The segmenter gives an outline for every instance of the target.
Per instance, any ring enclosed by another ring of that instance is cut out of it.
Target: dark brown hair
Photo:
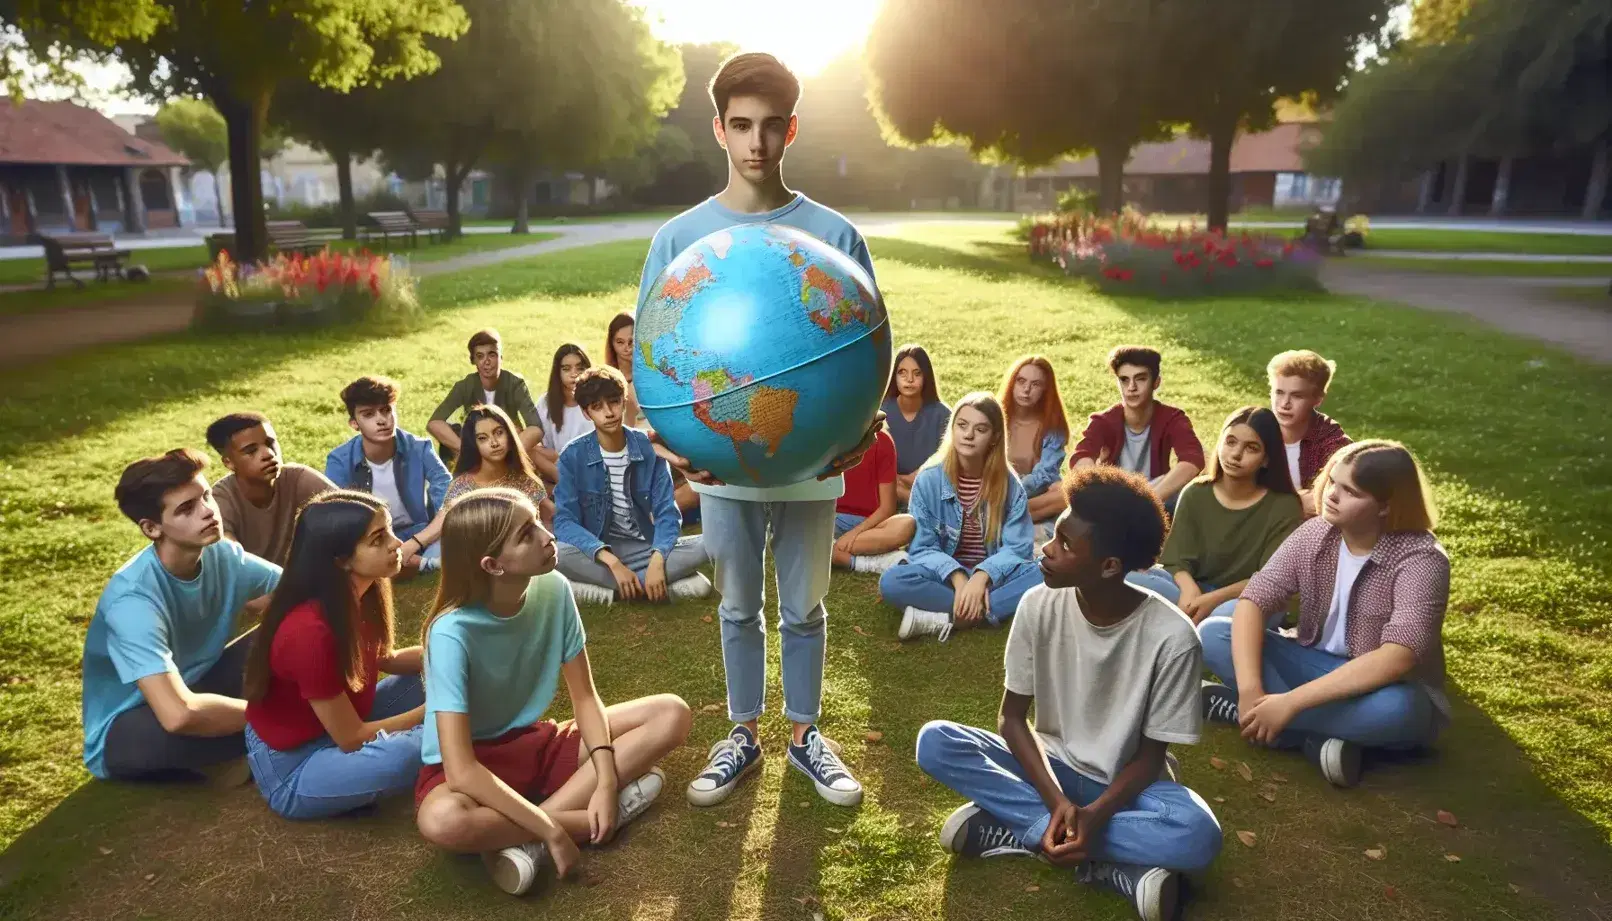
[[[885,398],[889,399],[898,397],[897,376],[901,362],[907,358],[912,358],[918,366],[924,378],[924,382],[921,394],[921,402],[925,404],[940,402],[937,382],[929,354],[921,345],[910,343],[900,347],[894,357],[890,378],[887,387]]]
[[[1284,443],[1279,423],[1274,414],[1267,408],[1250,405],[1240,408],[1229,415],[1223,424],[1213,450],[1208,452],[1206,471],[1199,479],[1209,483],[1218,482],[1224,475],[1218,456],[1218,449],[1227,431],[1234,425],[1245,424],[1254,430],[1262,442],[1265,455],[1265,465],[1255,474],[1255,482],[1273,493],[1296,494],[1287,463]]]
[[[209,445],[220,455],[225,454],[234,435],[242,431],[270,423],[265,415],[255,412],[239,412],[227,415],[216,420],[207,427],[205,436]]]
[[[207,458],[200,452],[190,448],[177,448],[158,456],[143,458],[128,465],[122,473],[114,493],[115,500],[121,512],[137,525],[146,520],[160,523],[166,494],[175,489],[188,483],[207,466]]]
[[[489,345],[501,348],[501,337],[495,329],[485,328],[474,333],[468,342],[467,350],[473,362],[476,348]]]
[[[1161,355],[1156,349],[1140,346],[1122,346],[1112,349],[1108,357],[1108,366],[1111,372],[1117,375],[1120,367],[1126,364],[1141,366],[1149,370],[1156,382],[1160,376]]]
[[[620,312],[613,317],[608,326],[605,342],[605,363],[612,368],[623,370],[619,364],[614,346],[614,339],[616,335],[622,328],[635,325],[635,319],[632,313]]]
[[[734,54],[723,62],[709,83],[709,92],[718,117],[724,119],[729,102],[734,96],[757,96],[767,99],[792,113],[798,103],[801,93],[801,84],[793,72],[771,54],[756,52]]]
[[[565,389],[561,370],[564,359],[572,354],[580,356],[584,369],[591,368],[591,362],[582,347],[574,343],[567,343],[558,348],[552,360],[547,392],[544,397],[552,424],[558,429],[563,423],[566,400]]]
[[[396,402],[400,393],[400,385],[392,379],[380,376],[364,376],[354,381],[342,390],[340,396],[351,418],[356,418],[356,408],[366,406],[385,406]]]
[[[529,480],[536,482],[538,478],[526,449],[519,437],[521,429],[503,409],[491,404],[477,404],[467,413],[461,426],[461,445],[453,471],[455,475],[475,473],[481,467],[482,461],[476,437],[476,424],[485,419],[492,419],[504,427],[511,443],[504,464],[506,473],[523,472]]]
[[[615,367],[603,365],[589,368],[577,380],[574,396],[577,404],[585,409],[595,402],[625,399],[625,378]]]

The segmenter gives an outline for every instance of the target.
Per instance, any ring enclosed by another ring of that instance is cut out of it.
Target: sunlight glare
[[[746,51],[765,51],[775,55],[803,78],[813,76],[846,51],[859,50],[880,8],[878,0],[807,0],[793,3],[782,0],[635,0],[644,9],[657,37],[672,44],[727,41]]]

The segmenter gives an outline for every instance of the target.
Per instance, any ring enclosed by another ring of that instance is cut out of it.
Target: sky
[[[860,47],[877,15],[880,0],[766,0],[631,0],[643,9],[655,35],[670,43],[727,41],[747,50],[772,52],[804,78],[814,75],[846,51]],[[115,91],[126,75],[121,66],[95,66],[80,67],[86,79],[90,103],[107,114],[152,113],[156,107],[144,100],[119,96]]]

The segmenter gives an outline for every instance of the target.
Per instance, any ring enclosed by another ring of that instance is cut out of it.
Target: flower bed
[[[339,253],[327,249],[313,256],[280,254],[270,260],[250,266],[234,262],[227,251],[220,252],[216,262],[199,273],[196,326],[229,329],[310,326],[362,321],[391,328],[406,325],[421,313],[414,280],[404,264],[388,256],[367,253]]]
[[[1163,231],[1138,212],[1127,212],[1116,217],[1103,218],[1070,214],[1038,218],[1028,227],[1028,247],[1032,259],[1055,263],[1069,276],[1087,278],[1106,291],[1147,296],[1184,297],[1276,290],[1317,290],[1318,256],[1277,236],[1242,233],[1229,235],[1185,226]]]

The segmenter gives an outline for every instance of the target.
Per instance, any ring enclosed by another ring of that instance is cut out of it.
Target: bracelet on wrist
[[[588,756],[590,760],[596,753],[609,751],[614,758],[615,749],[612,744],[600,745],[589,750]]]

